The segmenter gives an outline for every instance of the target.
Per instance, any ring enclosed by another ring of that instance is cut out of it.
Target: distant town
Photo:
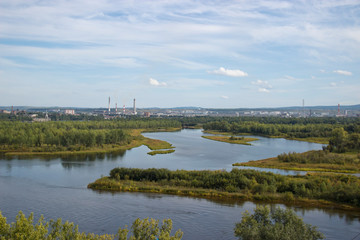
[[[67,116],[75,116],[86,115],[90,117],[98,117],[102,119],[108,119],[128,117],[132,116],[147,117],[186,117],[209,116],[214,116],[237,117],[241,116],[258,117],[277,117],[288,118],[311,117],[360,117],[360,105],[342,106],[339,104],[336,106],[307,106],[272,108],[215,108],[187,107],[165,108],[136,108],[136,99],[133,99],[133,104],[130,108],[125,106],[119,107],[116,102],[112,107],[109,97],[107,108],[86,108],[64,107],[41,107],[19,106],[0,106],[0,114],[7,114],[17,116],[21,116],[32,119],[32,121],[39,122],[50,121],[51,119],[48,115]]]

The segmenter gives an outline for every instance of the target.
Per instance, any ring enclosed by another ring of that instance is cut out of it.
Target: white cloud
[[[221,96],[221,98],[225,99],[229,99],[229,97],[227,96]]]
[[[333,82],[331,82],[330,85],[332,87],[336,87],[337,85],[337,83]]]
[[[210,73],[221,75],[229,76],[234,77],[244,77],[249,75],[245,72],[240,70],[234,70],[226,69],[222,67],[221,66],[218,70],[210,71]]]
[[[254,85],[256,85],[264,88],[271,89],[272,87],[269,83],[268,81],[258,80],[256,81],[250,82]]]
[[[167,86],[167,83],[165,82],[159,82],[158,80],[151,78],[149,80],[150,85],[155,86]]]
[[[335,73],[347,76],[351,76],[353,74],[351,72],[343,70],[334,70],[336,71],[332,71]]]
[[[272,87],[269,83],[268,81],[259,80],[251,82],[252,84],[257,86],[259,87],[258,90],[260,92],[268,92],[266,93],[270,92],[270,90]]]

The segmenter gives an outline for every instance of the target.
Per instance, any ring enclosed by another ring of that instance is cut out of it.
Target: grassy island
[[[245,163],[235,163],[234,166],[247,166],[269,168],[273,168],[293,170],[314,171],[336,172],[351,173],[356,173],[360,172],[360,134],[356,132],[350,133],[346,132],[343,128],[337,128],[332,131],[332,135],[329,140],[329,144],[321,150],[317,151],[311,151],[303,153],[283,153],[274,158],[256,161],[252,161]]]
[[[253,138],[249,137],[245,138],[246,137],[238,137],[230,136],[232,137],[224,136],[201,136],[204,138],[217,141],[230,143],[233,144],[252,145],[248,142],[259,140],[257,138]]]
[[[265,168],[270,168],[290,170],[301,171],[316,171],[327,172],[350,173],[360,173],[360,154],[352,153],[334,153],[326,151],[318,150],[320,151],[311,151],[303,153],[285,153],[281,154],[276,157],[255,161],[251,161],[243,163],[236,163],[232,166],[245,166]]]
[[[354,176],[335,174],[330,173],[326,174],[314,173],[303,176],[288,176],[252,170],[246,170],[234,169],[229,172],[219,170],[217,171],[188,171],[182,170],[172,171],[165,169],[145,169],[115,168],[110,172],[110,176],[101,178],[88,185],[88,188],[103,191],[114,191],[147,192],[179,195],[215,199],[257,200],[261,201],[303,204],[342,209],[353,209],[360,210],[360,179]]]
[[[167,154],[175,152],[175,150],[171,149],[169,150],[160,150],[148,152],[147,154],[151,155],[162,154]]]

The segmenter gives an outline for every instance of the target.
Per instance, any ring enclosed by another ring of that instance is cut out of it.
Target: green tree
[[[28,218],[20,211],[16,218],[16,221],[8,225],[5,217],[3,217],[0,210],[0,240],[56,240],[113,240],[117,239],[122,240],[180,240],[183,234],[180,229],[171,237],[172,223],[171,219],[164,219],[161,226],[159,226],[159,221],[157,220],[147,218],[142,220],[140,219],[136,219],[131,227],[133,235],[129,237],[128,236],[129,231],[126,226],[124,229],[119,228],[118,232],[114,235],[112,234],[98,235],[91,233],[88,234],[79,232],[78,226],[73,223],[69,222],[62,223],[62,219],[51,220],[47,223],[42,215],[35,225],[33,213],[32,212]]]
[[[345,152],[345,148],[347,139],[347,132],[342,128],[337,128],[332,131],[332,136],[329,141],[329,145],[330,151],[339,152]]]
[[[269,240],[307,240],[324,239],[324,235],[316,229],[316,227],[304,223],[302,219],[297,216],[294,211],[289,209],[283,210],[277,206],[274,211],[270,211],[270,208],[265,206],[264,207],[258,206],[252,216],[247,212],[245,212],[241,222],[236,224],[235,231],[235,236],[243,240],[260,240],[264,239]]]

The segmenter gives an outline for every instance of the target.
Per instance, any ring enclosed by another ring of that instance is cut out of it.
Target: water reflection
[[[5,155],[4,153],[0,154],[0,160],[8,160],[8,161],[16,159],[17,160],[31,160],[36,159],[49,161],[57,159],[60,159],[64,161],[91,161],[108,159],[109,160],[118,160],[118,158],[121,158],[125,156],[126,151],[124,150],[118,150],[116,151],[104,153],[88,153],[66,154],[62,154],[40,155]]]

